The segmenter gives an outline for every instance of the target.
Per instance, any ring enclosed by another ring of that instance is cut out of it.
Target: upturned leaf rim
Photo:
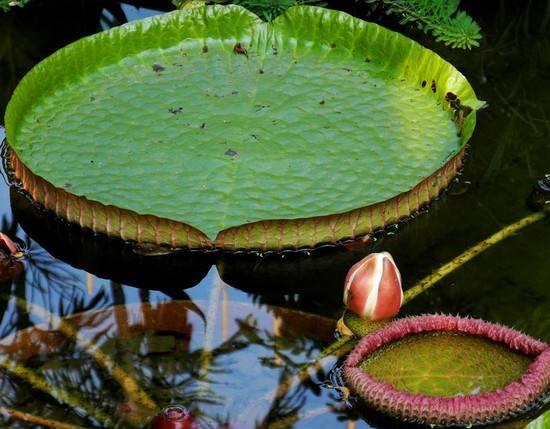
[[[550,345],[535,339],[512,328],[474,318],[435,314],[408,317],[399,319],[380,329],[363,337],[345,361],[343,372],[345,382],[356,395],[369,406],[382,413],[399,419],[441,427],[463,425],[483,425],[502,422],[521,415],[539,406],[549,392],[550,384]],[[368,355],[384,346],[408,336],[427,332],[447,332],[460,333],[481,337],[505,345],[511,349],[533,357],[532,361],[521,378],[496,391],[447,398],[413,393],[395,389],[390,383],[377,380],[359,368],[360,364]]]

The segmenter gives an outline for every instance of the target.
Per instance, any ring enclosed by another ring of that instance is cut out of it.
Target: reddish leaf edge
[[[140,214],[131,210],[109,205],[73,194],[55,186],[31,171],[19,158],[13,149],[7,148],[7,164],[12,182],[29,195],[33,201],[68,222],[98,233],[128,241],[194,250],[218,250],[234,252],[245,251],[258,251],[263,252],[308,249],[359,240],[368,241],[369,236],[393,225],[408,219],[438,197],[452,182],[462,167],[466,149],[466,145],[444,165],[411,189],[388,200],[342,213],[307,218],[263,220],[226,229],[219,232],[214,240],[195,227],[185,223],[148,214]]]

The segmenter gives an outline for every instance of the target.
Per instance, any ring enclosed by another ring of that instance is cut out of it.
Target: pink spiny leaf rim
[[[400,319],[364,337],[348,357],[344,365],[344,378],[351,390],[370,406],[378,411],[406,421],[444,426],[497,423],[522,414],[539,405],[548,393],[550,382],[550,346],[546,343],[542,342],[511,328],[477,319],[442,315],[422,315]],[[365,357],[385,345],[409,335],[436,331],[457,332],[482,337],[505,345],[511,349],[534,358],[520,379],[494,391],[463,396],[442,397],[411,393],[395,389],[390,383],[376,380],[358,367]]]

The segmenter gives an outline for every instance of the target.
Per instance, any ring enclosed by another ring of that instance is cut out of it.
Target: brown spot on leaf
[[[154,63],[152,66],[152,70],[157,73],[159,73],[165,70],[165,67],[157,63]]]
[[[235,151],[231,149],[229,149],[223,154],[225,155],[231,158],[231,159],[235,159],[238,155],[239,154]]]
[[[237,42],[234,46],[233,51],[235,54],[242,55],[246,56],[248,59],[248,52],[246,48],[239,42]]]

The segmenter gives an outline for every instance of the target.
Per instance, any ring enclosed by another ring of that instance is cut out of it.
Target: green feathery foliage
[[[460,0],[357,0],[369,3],[382,3],[387,9],[387,14],[398,14],[401,18],[401,24],[416,23],[417,27],[427,33],[431,33],[435,36],[436,40],[454,48],[470,49],[479,46],[479,41],[481,37],[479,25],[466,13],[458,10]]]
[[[313,0],[233,0],[233,3],[246,8],[253,12],[265,21],[271,21],[286,11],[290,6],[305,4],[314,4],[318,6],[323,6],[326,4],[319,1]]]
[[[0,11],[8,12],[10,9],[17,6],[22,7],[30,0],[0,0]]]
[[[180,9],[192,7],[202,4],[216,3],[225,4],[231,3],[244,7],[257,15],[265,21],[271,21],[283,13],[292,6],[307,4],[314,4],[318,6],[325,6],[326,3],[316,0],[231,0],[233,1],[223,0],[172,0],[175,5]]]

